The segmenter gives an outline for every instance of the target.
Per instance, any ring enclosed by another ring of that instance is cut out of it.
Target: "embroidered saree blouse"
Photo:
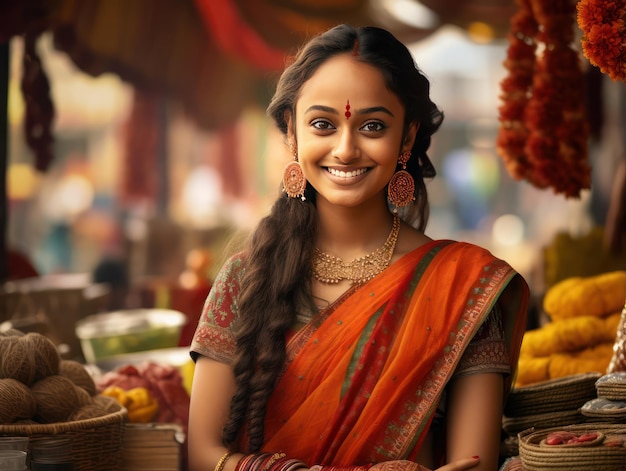
[[[232,364],[236,348],[236,344],[233,329],[238,314],[237,299],[240,287],[240,277],[243,270],[242,258],[240,253],[231,257],[217,275],[213,288],[206,300],[190,350],[191,357],[196,359],[199,354],[220,362]],[[488,317],[472,340],[461,360],[454,375],[474,374],[484,372],[497,372],[510,375],[508,352],[503,338],[501,314],[497,306]]]

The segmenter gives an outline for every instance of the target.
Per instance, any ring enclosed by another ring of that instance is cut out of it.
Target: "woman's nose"
[[[338,136],[338,140],[333,151],[333,157],[334,157],[343,163],[347,163],[359,157],[360,153],[358,148],[357,141],[350,130],[343,130]]]

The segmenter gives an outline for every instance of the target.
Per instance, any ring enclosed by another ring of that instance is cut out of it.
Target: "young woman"
[[[424,179],[436,175],[426,153],[443,116],[429,97],[429,82],[415,65],[408,49],[388,32],[374,27],[353,28],[343,24],[311,40],[283,73],[268,112],[283,133],[295,159],[285,170],[283,191],[269,215],[261,221],[246,249],[226,262],[209,295],[190,349],[196,365],[191,398],[189,430],[189,458],[191,471],[284,471],[331,468],[388,470],[497,470],[503,400],[511,382],[525,325],[528,290],[526,283],[508,264],[479,247],[465,243],[432,240],[424,234],[429,209]]]

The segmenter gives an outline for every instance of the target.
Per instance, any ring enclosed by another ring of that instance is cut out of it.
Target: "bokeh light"
[[[520,244],[524,238],[524,223],[517,215],[507,214],[496,218],[492,227],[492,236],[495,243],[505,246],[514,246]]]
[[[220,176],[213,168],[206,166],[199,166],[191,171],[183,187],[182,194],[182,205],[191,223],[196,227],[208,227],[214,224],[222,197],[222,186]]]
[[[83,175],[73,173],[69,173],[61,178],[53,187],[49,193],[49,197],[43,198],[43,205],[45,213],[52,219],[70,221],[91,207],[94,197],[94,191],[92,183]]]
[[[7,174],[7,190],[9,200],[28,200],[33,194],[38,184],[39,178],[30,164],[22,163],[13,163],[8,167]]]

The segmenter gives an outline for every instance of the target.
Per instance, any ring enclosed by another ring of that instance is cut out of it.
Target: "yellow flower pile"
[[[521,347],[516,386],[521,386],[550,379],[591,372],[605,373],[612,356],[614,343],[626,296],[626,271],[613,271],[594,276],[567,278],[550,287],[543,298],[543,308],[549,319],[547,323],[539,328],[527,331],[524,336]]]
[[[101,394],[107,396],[114,398],[121,405],[127,409],[129,423],[149,423],[156,415],[159,408],[157,400],[152,395],[148,389],[141,387],[137,387],[126,390],[117,386],[108,386]]]

